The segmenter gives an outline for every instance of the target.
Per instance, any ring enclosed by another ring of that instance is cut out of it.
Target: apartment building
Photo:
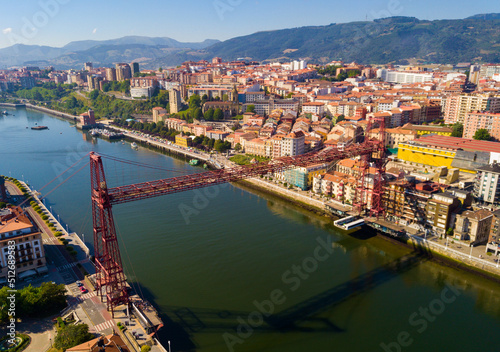
[[[473,137],[478,129],[487,129],[491,136],[497,140],[500,140],[500,113],[480,112],[472,112],[467,114],[463,124],[464,128],[463,133],[463,138],[473,138]]]
[[[477,174],[475,179],[474,188],[474,196],[480,200],[484,202],[495,204],[500,203],[500,165],[496,163],[491,164],[487,165],[477,168]]]
[[[15,257],[16,274],[18,279],[23,279],[30,276],[47,272],[46,261],[41,233],[28,216],[24,213],[22,208],[17,206],[1,209],[0,211],[0,283],[6,283],[6,279],[8,275],[8,271],[7,267],[9,258],[9,251],[12,250]]]
[[[305,150],[305,134],[301,131],[296,132],[292,132],[282,138],[281,145],[281,156],[294,156],[303,154]]]
[[[488,94],[480,94],[473,93],[467,94],[454,95],[447,98],[444,113],[444,119],[446,124],[460,123],[464,124],[467,114],[476,111],[495,113],[500,113],[500,95]]]

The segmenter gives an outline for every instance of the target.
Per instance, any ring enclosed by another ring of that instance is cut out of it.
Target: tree
[[[203,114],[200,108],[199,107],[194,109],[192,115],[193,119],[199,119],[203,117]]]
[[[489,133],[487,129],[478,129],[475,134],[474,133],[473,139],[478,140],[486,140],[486,141],[491,139],[491,135]]]
[[[218,121],[223,119],[224,117],[224,115],[221,109],[219,108],[217,108],[214,113],[213,119],[215,120],[213,121]]]
[[[90,92],[88,96],[91,100],[96,100],[99,96],[99,92],[98,90],[94,90]]]
[[[338,123],[345,120],[345,116],[343,115],[339,115],[338,117],[337,115],[336,122],[337,123]]]
[[[453,130],[451,136],[454,137],[460,137],[460,139],[463,135],[463,124],[457,122],[452,126]]]
[[[235,148],[234,146],[234,150],[238,152],[242,150],[242,147],[240,143],[236,143]]]
[[[78,324],[76,325],[66,325],[59,330],[57,335],[54,341],[54,347],[64,350],[68,349],[81,344],[90,340],[94,338],[94,336],[88,332],[89,328],[86,324]]]
[[[212,121],[214,116],[214,112],[213,108],[211,108],[206,111],[204,116],[205,120],[210,121]]]
[[[246,112],[250,112],[254,113],[255,111],[255,105],[251,104],[252,105],[248,105],[246,111]]]
[[[222,100],[225,102],[229,101],[227,100],[229,99],[227,94],[223,94]]]
[[[199,95],[197,94],[193,94],[189,99],[189,108],[192,109],[199,108],[201,105],[201,99]]]
[[[151,349],[152,348],[148,345],[143,345],[141,348],[141,352],[149,352]]]

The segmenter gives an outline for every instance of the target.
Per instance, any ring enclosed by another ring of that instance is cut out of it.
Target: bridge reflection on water
[[[321,313],[329,310],[342,303],[355,298],[389,281],[414,268],[430,258],[430,254],[426,248],[414,248],[413,252],[358,276],[277,313],[264,318],[262,324],[254,324],[259,326],[252,326],[253,330],[262,333],[287,333],[291,332],[312,333],[322,333],[326,332],[341,333],[345,331],[329,318],[320,317]],[[195,343],[191,338],[191,334],[202,333],[236,333],[242,321],[247,321],[251,312],[188,307],[169,306],[162,307],[163,319],[166,326],[162,329],[164,334],[168,334],[168,340],[175,341],[175,345],[188,350],[195,348]]]

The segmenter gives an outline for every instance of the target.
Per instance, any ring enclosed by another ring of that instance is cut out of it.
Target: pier
[[[361,226],[365,224],[365,220],[354,216],[350,216],[337,220],[334,221],[334,225],[344,230],[350,230]]]

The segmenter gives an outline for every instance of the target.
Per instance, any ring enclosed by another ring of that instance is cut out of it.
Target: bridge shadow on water
[[[431,257],[429,249],[415,246],[413,252],[334,287],[273,315],[264,318],[263,323],[252,329],[260,333],[291,333],[295,332],[308,333],[340,333],[345,331],[328,318],[318,317],[321,313],[329,310],[340,304],[372,290],[385,283],[414,268]],[[251,312],[188,307],[165,306],[160,308],[160,316],[164,323],[164,327],[159,331],[158,336],[163,345],[169,341],[176,346],[175,350],[191,351],[196,350],[196,343],[193,338],[193,334],[202,333],[236,333],[241,321],[248,322],[248,317]],[[154,303],[154,296],[147,288],[141,287],[146,299]]]

